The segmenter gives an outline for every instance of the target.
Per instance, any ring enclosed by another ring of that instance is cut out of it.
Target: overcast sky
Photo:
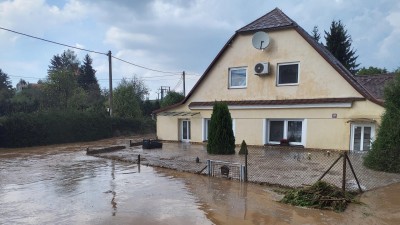
[[[237,30],[277,7],[310,33],[316,24],[320,31],[323,43],[324,30],[328,30],[332,20],[341,20],[352,37],[354,48],[359,56],[358,61],[363,66],[385,67],[390,71],[400,66],[400,0],[214,0],[42,0],[0,0],[0,27],[9,29],[69,45],[105,53],[111,51],[114,56],[139,65],[167,72],[187,71],[187,93],[227,41]],[[50,60],[54,55],[62,53],[67,47],[44,42],[2,30],[0,30],[0,68],[9,75],[14,87],[21,78],[31,83],[45,78]],[[169,86],[177,91],[182,91],[181,76],[177,74],[160,73],[133,66],[113,59],[113,87],[124,77],[130,78],[135,75],[142,78],[150,90],[150,98],[156,98],[159,86]],[[93,60],[93,66],[97,71],[96,75],[102,88],[108,88],[108,60],[106,55],[89,53]],[[74,50],[81,60],[87,52]]]

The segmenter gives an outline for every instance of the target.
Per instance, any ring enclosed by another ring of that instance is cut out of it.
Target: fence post
[[[346,151],[342,154],[344,154],[343,161],[343,170],[342,185],[342,190],[344,194],[346,190],[346,165],[347,151]]]
[[[245,151],[245,161],[244,176],[244,182],[247,182],[248,180],[248,176],[247,176],[248,174],[247,173],[248,169],[247,171],[248,165],[247,159],[248,153],[247,148]]]
[[[140,153],[138,156],[137,164],[140,165],[140,161],[141,161],[140,157]]]
[[[211,160],[208,159],[207,162],[207,172],[208,176],[211,176]]]

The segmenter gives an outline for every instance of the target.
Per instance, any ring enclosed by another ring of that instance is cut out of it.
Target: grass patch
[[[314,185],[298,190],[293,190],[287,191],[284,197],[281,201],[283,203],[299,206],[319,209],[332,210],[340,212],[344,211],[349,203],[353,201],[355,194],[348,192],[343,193],[341,189],[335,186],[330,184],[323,181],[317,181]]]

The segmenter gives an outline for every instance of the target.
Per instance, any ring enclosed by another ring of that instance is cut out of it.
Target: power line
[[[71,48],[89,52],[108,56],[108,53],[104,53],[92,50],[77,47],[57,42],[42,38],[20,32],[13,30],[1,27],[0,28],[0,29],[14,33],[32,38],[51,43]],[[110,56],[113,58],[122,62],[141,68],[155,72],[168,74],[172,74],[170,75],[156,76],[152,76],[151,78],[163,77],[170,76],[176,76],[181,75],[181,72],[177,72],[165,71],[157,69],[153,69],[148,67],[136,64],[114,56]],[[200,76],[200,74],[192,73],[190,73],[186,75],[193,76]],[[42,79],[41,78],[27,77],[21,77],[22,78]],[[18,76],[13,76],[16,77],[20,77]]]
[[[177,74],[181,72],[175,72],[165,71],[154,69],[147,67],[136,64],[122,59],[118,58],[114,56],[111,57],[115,59],[116,59],[131,65],[141,68],[152,71],[162,73],[172,74],[179,75]]]
[[[65,44],[64,44],[57,42],[45,39],[34,36],[19,32],[12,30],[6,28],[0,27],[0,29],[4,30],[18,34],[32,38],[40,40],[51,43],[76,49],[89,52],[105,55],[107,55],[107,53],[103,53],[96,51],[86,49],[73,46]]]

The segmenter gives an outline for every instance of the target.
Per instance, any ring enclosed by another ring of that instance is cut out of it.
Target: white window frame
[[[352,123],[351,125],[350,150],[353,151],[369,151],[367,150],[363,150],[364,131],[365,127],[371,127],[371,146],[372,148],[372,144],[375,139],[375,131],[376,127],[375,124],[361,123]],[[357,127],[361,127],[362,129],[361,135],[360,146],[361,150],[354,150],[354,136],[355,128]]]
[[[247,88],[248,76],[248,74],[247,67],[232,67],[234,68],[229,68],[228,75],[228,88],[231,89],[240,89]],[[239,86],[232,86],[231,81],[232,81],[231,76],[231,71],[235,71],[236,70],[245,70],[246,77],[245,78],[245,85]]]
[[[300,81],[300,63],[298,62],[292,62],[288,63],[278,63],[277,66],[276,84],[278,86],[291,86],[298,85]],[[279,82],[280,70],[280,66],[284,66],[286,65],[297,65],[298,67],[297,78],[297,82],[295,83],[286,83],[280,84]]]
[[[184,119],[180,120],[180,140],[183,142],[190,142],[191,140],[191,120],[189,119]],[[187,126],[187,130],[186,135],[187,135],[187,139],[184,139],[183,136],[184,132],[183,123],[186,122],[188,127]]]
[[[208,141],[208,129],[209,129],[208,125],[208,121],[212,120],[210,119],[212,118],[203,118],[203,122],[202,125],[203,129],[201,130],[203,130],[202,134],[203,132],[203,138],[202,136],[203,141]]]
[[[307,124],[307,120],[305,119],[265,119],[263,128],[265,140],[265,144],[280,144],[280,142],[275,141],[271,141],[269,140],[270,136],[270,122],[273,121],[282,121],[284,122],[283,135],[283,139],[288,139],[287,135],[288,131],[288,122],[291,121],[298,121],[302,122],[302,127],[301,142],[290,142],[291,145],[300,145],[305,146],[306,141],[307,129],[306,130]]]

